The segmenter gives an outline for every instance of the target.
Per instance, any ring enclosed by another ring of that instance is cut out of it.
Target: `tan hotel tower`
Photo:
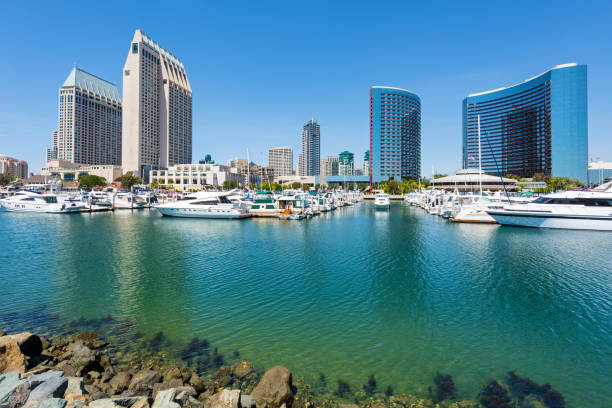
[[[147,180],[151,169],[164,169],[176,164],[186,164],[192,162],[192,91],[182,62],[140,30],[136,30],[130,48],[123,71],[123,110],[122,133],[122,166],[124,172],[131,171]]]

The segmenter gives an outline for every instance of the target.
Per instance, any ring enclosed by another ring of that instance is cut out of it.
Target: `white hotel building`
[[[159,170],[151,170],[149,177],[152,182],[156,181],[161,185],[172,186],[178,190],[186,190],[192,188],[201,188],[206,185],[217,187],[222,187],[224,182],[234,180],[240,183],[244,183],[245,176],[241,174],[237,168],[230,168],[226,166],[218,164],[177,164],[179,165],[170,166],[167,170],[163,169]]]
[[[124,172],[131,171],[147,180],[151,170],[168,168],[181,163],[192,163],[192,91],[182,62],[140,30],[136,30],[128,53],[123,72],[123,93],[122,164]]]

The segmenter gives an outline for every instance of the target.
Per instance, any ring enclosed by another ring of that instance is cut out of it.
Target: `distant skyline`
[[[588,65],[589,156],[612,162],[612,74],[612,53],[608,52],[612,29],[609,23],[612,7],[610,2],[518,2],[498,4],[487,2],[425,4],[401,2],[344,3],[310,2],[296,5],[282,2],[176,3],[177,15],[160,12],[162,3],[127,3],[108,1],[102,4],[83,2],[6,4],[3,9],[4,21],[0,26],[3,54],[0,73],[4,79],[0,104],[0,153],[28,161],[31,172],[40,172],[53,131],[57,129],[58,91],[73,64],[122,88],[122,70],[134,31],[139,28],[174,53],[186,65],[193,93],[193,163],[210,153],[219,164],[233,157],[246,157],[247,147],[254,162],[266,163],[268,149],[279,146],[292,146],[295,163],[300,152],[302,125],[315,116],[321,127],[321,156],[337,155],[345,150],[355,153],[355,168],[363,167],[363,154],[369,147],[369,90],[371,86],[389,86],[407,89],[419,95],[422,105],[422,175],[430,177],[432,170],[449,174],[462,167],[461,101],[469,94],[517,84],[560,64],[575,62]],[[304,15],[313,16],[304,25]]]

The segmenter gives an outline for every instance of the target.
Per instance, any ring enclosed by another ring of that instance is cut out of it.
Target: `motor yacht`
[[[501,209],[490,209],[485,211],[501,225],[543,228],[564,229],[599,230],[612,231],[612,181],[601,188],[590,190],[573,190],[545,195],[529,203],[504,205]]]
[[[148,205],[144,198],[130,192],[119,192],[114,195],[113,200],[113,207],[116,209],[137,209],[144,208]]]
[[[375,200],[374,204],[377,209],[389,209],[390,207],[390,199],[388,194],[384,193],[377,193],[375,196]]]
[[[69,203],[66,202],[60,203],[56,195],[50,194],[41,194],[30,192],[22,191],[4,199],[0,200],[0,205],[8,211],[21,212],[65,213],[70,213],[81,212],[84,207],[82,204],[73,202]]]
[[[273,195],[265,192],[259,192],[254,194],[253,202],[250,208],[250,212],[252,216],[257,217],[277,217],[281,211]]]
[[[154,208],[158,210],[163,216],[202,218],[246,218],[251,216],[248,208],[238,203],[233,203],[229,200],[228,196],[231,192],[218,192],[203,191],[192,193],[187,195],[181,200],[164,204],[154,205]]]

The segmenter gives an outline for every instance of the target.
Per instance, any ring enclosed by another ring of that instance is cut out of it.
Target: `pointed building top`
[[[75,64],[72,70],[64,82],[61,88],[72,87],[78,87],[84,90],[89,91],[117,102],[121,102],[121,96],[116,85],[78,68]]]

